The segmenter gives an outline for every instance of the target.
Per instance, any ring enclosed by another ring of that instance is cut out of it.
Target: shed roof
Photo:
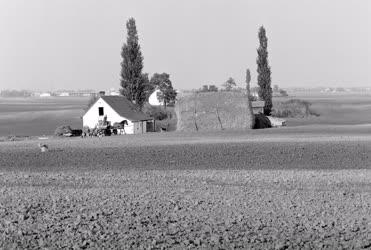
[[[127,118],[128,120],[135,121],[139,121],[152,120],[154,119],[150,117],[145,114],[139,110],[137,106],[128,100],[126,97],[122,96],[101,96],[102,99],[110,106],[121,116]]]
[[[260,108],[265,106],[265,102],[263,101],[253,101],[252,104],[252,108]]]

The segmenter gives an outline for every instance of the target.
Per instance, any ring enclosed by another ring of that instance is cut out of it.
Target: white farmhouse
[[[163,105],[164,104],[162,100],[161,102],[158,97],[158,93],[160,93],[162,92],[158,89],[156,89],[149,97],[148,101],[150,105],[156,106],[161,105]]]
[[[87,110],[83,117],[83,127],[95,128],[100,120],[106,119],[112,125],[116,123],[121,123],[125,120],[127,121],[127,125],[125,125],[125,134],[140,134],[148,132],[152,132],[154,127],[154,120],[143,113],[144,112],[139,111],[137,107],[126,98],[123,96],[107,96],[103,95]]]

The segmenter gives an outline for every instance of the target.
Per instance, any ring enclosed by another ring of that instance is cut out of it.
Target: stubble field
[[[32,140],[0,143],[0,246],[4,248],[146,248],[217,248],[232,249],[237,247],[263,249],[329,248],[333,249],[366,248],[371,246],[371,170],[371,125],[358,126],[316,127],[299,127],[253,131],[234,131],[214,133],[168,133],[104,138],[48,139],[49,152],[41,153],[37,146],[38,140]]]

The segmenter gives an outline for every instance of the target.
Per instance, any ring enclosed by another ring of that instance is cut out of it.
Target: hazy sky
[[[122,45],[126,38],[125,22],[130,16],[136,19],[140,42],[144,59],[144,71],[151,75],[156,72],[166,72],[170,74],[175,88],[184,89],[197,88],[204,84],[223,84],[231,75],[242,87],[246,68],[250,68],[252,75],[252,83],[256,84],[256,49],[258,45],[257,31],[260,25],[264,25],[267,31],[269,55],[273,84],[278,84],[283,87],[340,86],[371,86],[371,0],[273,0],[269,1],[257,0],[189,0],[185,1],[165,0],[96,1],[88,0],[0,0],[0,89],[71,89],[88,88],[99,89],[118,88],[121,58],[120,54]]]

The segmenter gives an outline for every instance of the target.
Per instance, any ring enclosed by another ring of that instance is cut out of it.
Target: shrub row
[[[276,117],[285,118],[300,118],[312,116],[319,116],[319,114],[312,110],[311,107],[312,104],[310,102],[298,99],[292,99],[287,101],[281,102],[276,102],[273,107],[272,112],[272,116]]]

